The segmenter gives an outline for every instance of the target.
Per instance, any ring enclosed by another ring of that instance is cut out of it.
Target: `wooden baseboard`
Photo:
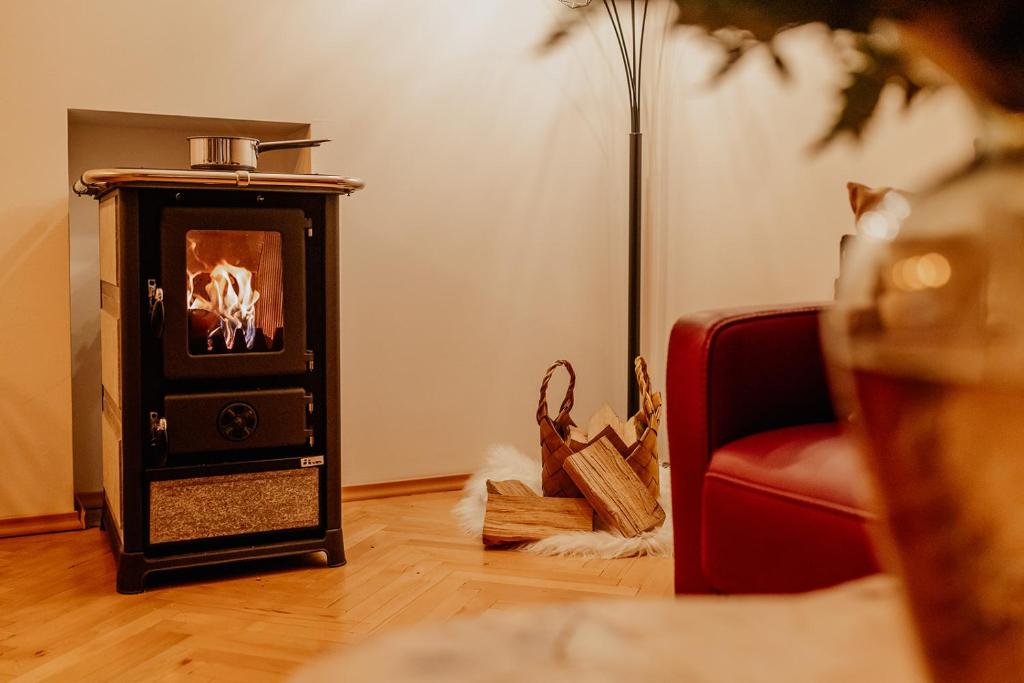
[[[72,512],[38,516],[0,519],[0,538],[37,534],[77,530],[84,528],[84,512],[80,510]]]
[[[470,476],[466,474],[457,474],[364,484],[348,486],[342,486],[342,502],[350,502],[381,498],[439,492],[456,491],[462,488]]]
[[[101,519],[105,502],[104,492],[102,490],[93,492],[76,492],[75,497],[77,507],[82,514],[84,528],[93,528],[101,525]]]
[[[82,507],[89,509],[102,509],[104,502],[104,490],[90,492],[78,492],[75,494],[76,502]]]

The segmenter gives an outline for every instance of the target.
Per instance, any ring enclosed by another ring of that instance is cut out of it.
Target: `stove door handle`
[[[168,426],[166,418],[161,417],[157,412],[153,411],[149,413],[150,429],[150,434],[151,438],[150,443],[152,447],[166,447],[168,439]]]
[[[161,338],[163,333],[165,316],[164,301],[164,293],[162,289],[156,285],[156,280],[151,279],[147,281],[148,291],[150,325],[155,337]]]

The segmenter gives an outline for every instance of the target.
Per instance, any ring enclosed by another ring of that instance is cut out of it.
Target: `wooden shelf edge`
[[[372,483],[348,486],[342,486],[342,502],[348,502],[418,494],[453,491],[460,490],[469,478],[470,474],[455,474]]]

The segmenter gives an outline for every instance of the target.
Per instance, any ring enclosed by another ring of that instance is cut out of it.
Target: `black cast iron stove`
[[[330,567],[345,564],[340,515],[338,197],[362,188],[362,181],[337,176],[221,171],[103,169],[86,172],[74,190],[99,199],[100,235],[104,522],[117,558],[117,591],[127,593],[142,592],[146,576],[155,571],[248,559],[323,551]]]

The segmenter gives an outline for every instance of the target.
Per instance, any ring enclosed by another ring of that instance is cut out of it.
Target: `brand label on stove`
[[[311,456],[309,457],[302,457],[300,463],[303,468],[322,465],[324,464],[324,456]]]

